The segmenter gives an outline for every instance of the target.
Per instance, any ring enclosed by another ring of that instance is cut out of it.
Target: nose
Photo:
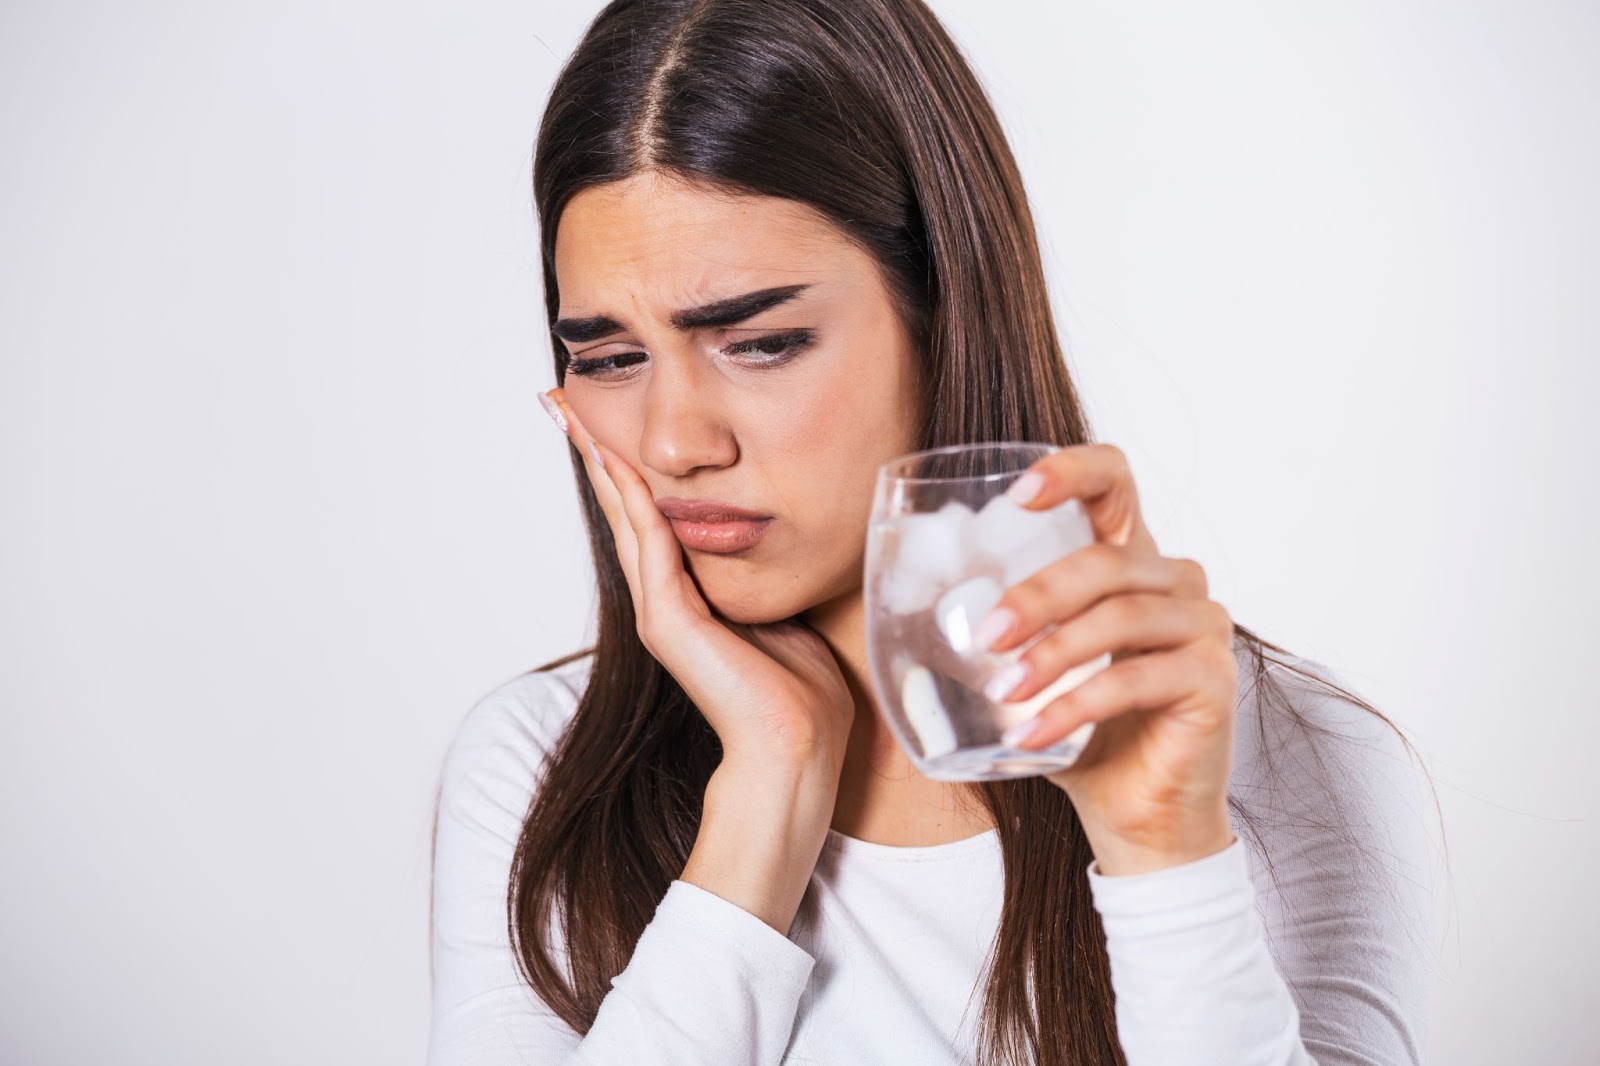
[[[698,377],[697,360],[666,357],[655,360],[646,386],[645,409],[639,455],[642,463],[668,477],[683,477],[701,468],[715,468],[731,464],[739,453],[732,430],[721,414],[713,389]]]

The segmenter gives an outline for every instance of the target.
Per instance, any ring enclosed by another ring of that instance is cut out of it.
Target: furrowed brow
[[[795,298],[809,287],[806,283],[760,290],[730,297],[697,307],[676,311],[670,317],[670,321],[679,330],[733,325]]]
[[[552,332],[562,340],[572,343],[584,343],[624,331],[622,324],[609,316],[601,315],[584,318],[570,318],[558,320],[552,327]]]
[[[703,305],[673,312],[668,320],[680,331],[733,325],[793,299],[809,288],[809,284],[798,284],[754,291],[722,299]],[[572,343],[586,343],[624,331],[624,326],[616,319],[607,314],[587,317],[559,319],[552,327],[552,332],[562,340]]]

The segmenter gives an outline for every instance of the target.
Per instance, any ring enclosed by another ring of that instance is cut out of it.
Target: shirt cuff
[[[815,964],[813,956],[764,921],[737,905],[690,882],[674,880],[658,906],[658,913],[668,912],[728,947],[733,955],[748,962],[753,976],[785,986],[804,987]]]
[[[769,1066],[779,1063],[791,1036],[800,1001],[816,961],[809,953],[749,912],[703,888],[674,879],[642,934],[624,971],[617,975],[583,1044],[586,1063],[735,1062]]]
[[[1130,937],[1161,934],[1212,923],[1253,905],[1254,893],[1242,840],[1236,836],[1231,844],[1213,855],[1165,869],[1132,875],[1103,875],[1092,861],[1087,869],[1092,898],[1109,936]]]
[[[1102,919],[1116,1004],[1119,1038],[1130,1066],[1182,1066],[1199,1062],[1281,1066],[1311,1063],[1300,1038],[1298,1010],[1268,951],[1242,842],[1237,837],[1226,849],[1198,860],[1145,874],[1106,876],[1089,867],[1092,900]]]

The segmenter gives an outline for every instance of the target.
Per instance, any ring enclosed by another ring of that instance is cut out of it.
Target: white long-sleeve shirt
[[[547,753],[575,708],[594,658],[586,656],[549,672],[520,675],[497,688],[472,707],[445,758],[435,856],[431,1066],[614,1066],[903,1063],[919,1066],[973,1061],[984,962],[999,923],[1003,875],[996,831],[941,845],[895,848],[830,831],[788,936],[706,889],[673,881],[583,1038],[554,1016],[518,976],[505,925],[511,854]],[[1274,888],[1252,839],[1235,823],[1238,840],[1216,855],[1154,873],[1108,877],[1088,867],[1092,898],[1105,927],[1120,1037],[1130,1066],[1392,1066],[1419,1063],[1426,995],[1429,844],[1421,779],[1396,735],[1373,715],[1269,662],[1299,712],[1338,735],[1313,746],[1278,716],[1261,714],[1253,677],[1242,671],[1231,791],[1259,815],[1278,881]],[[1295,662],[1337,682],[1320,663]]]

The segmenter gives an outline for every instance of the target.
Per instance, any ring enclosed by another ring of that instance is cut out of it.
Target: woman
[[[989,103],[955,46],[919,0],[632,0],[605,7],[558,78],[538,138],[533,169],[558,388],[541,398],[570,445],[601,595],[596,645],[504,684],[473,708],[447,758],[436,828],[432,1064],[621,1063],[1407,1063],[1419,1059],[1424,842],[1405,742],[1377,711],[1237,623],[1209,596],[1202,566],[1160,554],[1122,452],[1094,441],[1062,360],[1021,180]],[[986,440],[1045,440],[1064,447],[1032,467],[1030,508],[1081,498],[1099,541],[1008,589],[984,636],[1000,651],[1057,627],[1024,656],[1011,699],[1036,693],[1071,666],[1110,650],[1114,663],[1042,712],[1023,746],[1047,746],[1087,720],[1101,723],[1078,765],[1045,777],[977,785],[934,782],[915,773],[879,718],[865,679],[861,576],[872,479],[881,461],[919,448]]]

